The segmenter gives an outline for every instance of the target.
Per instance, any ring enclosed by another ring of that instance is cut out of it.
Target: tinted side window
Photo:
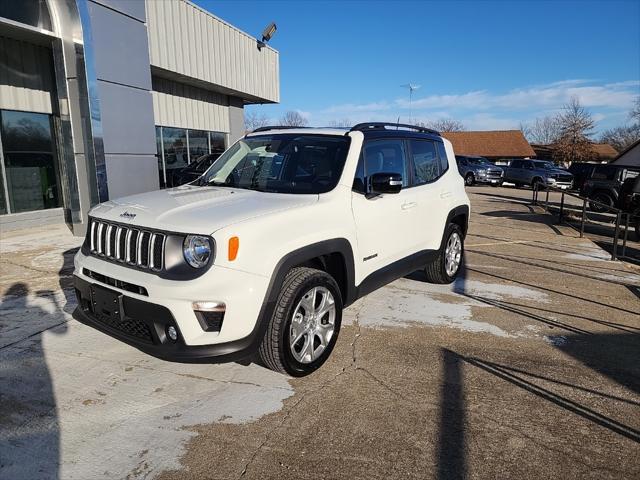
[[[444,144],[436,141],[436,145],[440,162],[440,167],[441,175],[448,170],[449,166],[446,152]]]
[[[433,141],[425,140],[417,140],[413,139],[409,141],[413,162],[414,175],[413,176],[413,185],[419,185],[431,182],[440,177],[440,164],[435,145]]]
[[[515,168],[523,168],[523,162],[520,160],[514,160],[513,162],[512,160],[510,167]]]
[[[396,173],[402,176],[404,188],[408,185],[408,171],[403,139],[385,139],[383,140],[374,140],[365,142],[363,150],[364,152],[364,163],[365,185],[369,177],[374,174],[382,172],[387,173]]]
[[[614,167],[610,166],[597,166],[594,170],[591,178],[597,180],[615,180],[617,171],[618,169]]]

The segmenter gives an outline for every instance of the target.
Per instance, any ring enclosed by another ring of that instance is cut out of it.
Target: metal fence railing
[[[580,238],[584,237],[586,223],[598,223],[589,220],[588,216],[592,214],[607,218],[614,223],[614,230],[612,242],[611,261],[620,258],[627,258],[627,244],[629,236],[629,230],[636,222],[640,222],[640,217],[636,214],[622,210],[592,199],[584,197],[576,193],[550,186],[540,186],[535,183],[533,191],[532,205],[539,206],[552,215],[557,207],[558,223],[562,223],[568,212],[578,213],[580,224],[579,228]],[[559,206],[549,200],[550,192],[561,193]],[[604,212],[592,212],[588,211],[587,205],[595,205],[602,208]],[[566,201],[567,197],[579,200],[578,205],[568,205]],[[541,191],[546,193],[542,201],[540,196]],[[618,254],[620,240],[622,243],[620,254]],[[572,224],[566,223],[570,226],[575,228]],[[623,234],[621,239],[621,229]]]

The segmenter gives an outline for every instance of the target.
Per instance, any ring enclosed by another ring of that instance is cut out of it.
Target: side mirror
[[[387,173],[382,172],[373,174],[370,178],[370,192],[373,194],[392,194],[399,193],[402,188],[402,175],[395,173]]]

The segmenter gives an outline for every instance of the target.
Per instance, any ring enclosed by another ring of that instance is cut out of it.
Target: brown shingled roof
[[[610,161],[616,158],[618,154],[614,147],[609,144],[599,143],[592,143],[592,149],[597,157],[592,160],[599,161]],[[553,157],[554,145],[547,145],[531,144],[532,148],[535,150],[537,158],[551,160]]]
[[[592,148],[598,156],[600,160],[612,160],[618,156],[618,152],[614,147],[609,144],[603,143],[593,143]]]
[[[475,155],[487,157],[501,158],[526,157],[534,157],[535,153],[525,138],[520,130],[507,130],[503,131],[473,131],[451,132],[443,132],[441,135],[451,141],[455,153],[461,155]]]

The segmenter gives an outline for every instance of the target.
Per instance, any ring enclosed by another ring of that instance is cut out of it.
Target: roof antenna
[[[399,117],[398,115],[396,130],[400,129],[399,128],[400,115]]]

